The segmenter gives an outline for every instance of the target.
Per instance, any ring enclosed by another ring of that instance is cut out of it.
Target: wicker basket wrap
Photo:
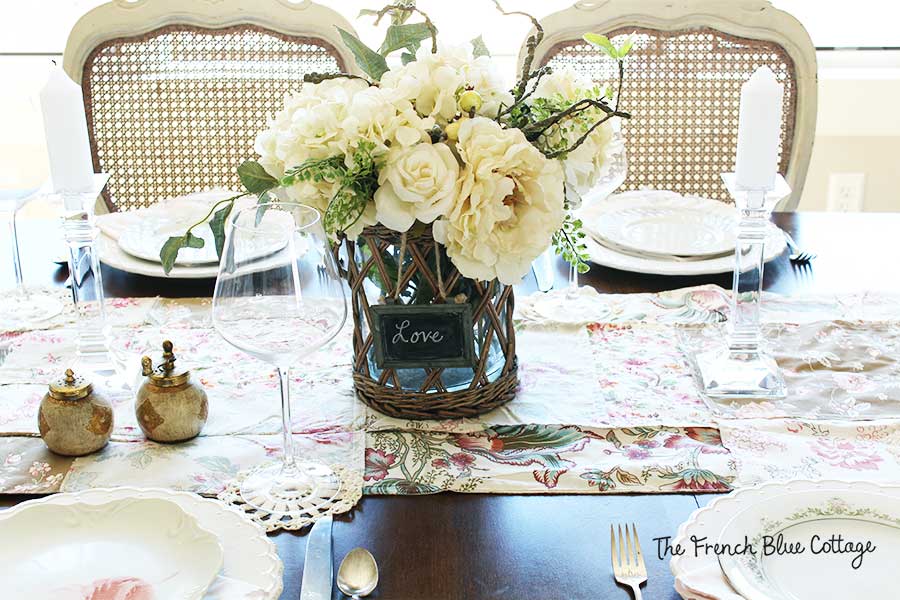
[[[353,345],[354,353],[353,375],[357,396],[367,405],[389,416],[408,419],[443,419],[471,417],[487,412],[511,400],[515,395],[518,382],[513,317],[514,301],[513,288],[495,281],[479,282],[463,278],[450,261],[441,258],[442,251],[429,230],[403,235],[383,227],[367,227],[357,241],[345,240],[344,246],[347,252],[345,275],[350,286],[354,331]],[[377,376],[370,368],[369,355],[374,343],[371,327],[370,300],[363,285],[374,278],[382,284],[382,300],[397,296],[397,290],[405,290],[415,278],[436,290],[436,301],[453,301],[452,292],[463,285],[474,291],[473,322],[481,323],[485,341],[477,355],[471,382],[465,389],[449,390],[444,380],[446,368],[426,369],[423,383],[419,390],[403,389],[396,369],[386,368]],[[503,356],[503,364],[498,376],[491,381],[486,371],[492,342],[498,342]],[[382,256],[399,247],[403,266],[394,277]],[[368,253],[359,252],[364,245],[370,249]]]

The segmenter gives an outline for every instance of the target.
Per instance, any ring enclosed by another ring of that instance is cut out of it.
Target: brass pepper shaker
[[[208,411],[208,400],[205,391],[198,385],[192,383],[190,379],[190,371],[177,367],[172,342],[167,340],[163,344],[162,361],[156,367],[150,357],[145,356],[141,358],[142,372],[146,379],[138,391],[135,408],[138,424],[148,439],[159,442],[176,442],[185,441],[197,436],[207,421]]]
[[[49,449],[55,453],[67,456],[82,456],[99,450],[106,446],[111,436],[113,428],[113,410],[110,402],[95,390],[90,382],[74,373],[72,369],[67,369],[63,377],[49,385],[49,390],[40,403],[38,414],[39,433]]]

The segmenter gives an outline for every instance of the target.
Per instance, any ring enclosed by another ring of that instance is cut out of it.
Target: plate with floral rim
[[[21,503],[3,512],[3,516],[14,513],[34,504],[68,505],[76,503],[103,504],[116,499],[139,498],[163,499],[176,503],[186,512],[196,518],[200,526],[216,535],[224,551],[223,565],[218,577],[203,598],[207,600],[278,600],[283,590],[283,564],[277,553],[276,546],[262,528],[237,509],[225,505],[215,499],[205,498],[193,493],[152,488],[119,487],[115,488],[96,488],[75,492],[60,493]]]
[[[900,486],[857,481],[853,482],[825,480],[821,481],[796,480],[788,482],[773,482],[740,488],[726,495],[719,496],[711,500],[707,505],[695,510],[679,528],[671,542],[673,547],[681,546],[686,550],[683,554],[672,556],[668,565],[676,580],[676,591],[687,600],[745,600],[733,589],[721,569],[715,553],[695,552],[691,541],[694,537],[714,543],[719,537],[724,528],[734,516],[746,508],[771,497],[797,492],[816,491],[822,494],[833,491],[853,490],[888,495],[900,501]]]
[[[83,598],[177,598],[187,600],[201,600],[222,567],[223,550],[216,536],[199,526],[196,519],[174,502],[156,498],[122,498],[98,504],[76,503],[65,505],[36,503],[2,516],[0,522],[0,578],[6,598],[50,600],[79,600]]]
[[[852,490],[817,490],[772,496],[749,506],[734,516],[724,528],[718,540],[721,548],[727,547],[735,552],[718,553],[718,559],[723,572],[737,592],[749,600],[815,600],[828,597],[843,598],[864,598],[883,597],[895,585],[896,556],[900,548],[900,499],[883,494]]]

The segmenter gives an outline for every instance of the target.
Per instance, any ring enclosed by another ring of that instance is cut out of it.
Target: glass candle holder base
[[[786,397],[786,385],[780,369],[774,359],[762,352],[745,352],[731,351],[727,347],[696,355],[695,359],[703,391],[709,397],[715,399],[756,398],[779,399]]]

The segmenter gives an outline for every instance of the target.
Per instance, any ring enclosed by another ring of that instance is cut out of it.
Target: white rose
[[[392,149],[379,175],[379,187],[375,194],[376,217],[378,222],[396,231],[407,231],[416,220],[429,223],[446,214],[456,196],[459,165],[450,148],[444,144],[422,143],[411,147]]]
[[[528,270],[533,260],[549,246],[553,235],[562,225],[564,214],[563,174],[559,162],[546,159],[524,136],[519,129],[504,129],[493,120],[477,117],[466,121],[460,126],[458,148],[464,166],[460,177],[461,187],[456,201],[447,216],[436,221],[433,228],[435,238],[444,245],[455,265],[464,276],[481,280],[499,279],[503,284],[516,284]]]

